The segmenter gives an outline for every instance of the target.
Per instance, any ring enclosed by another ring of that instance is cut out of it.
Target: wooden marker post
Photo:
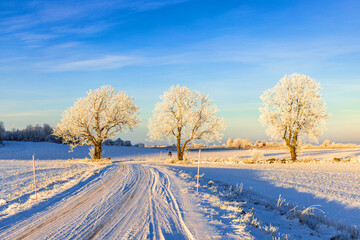
[[[37,182],[36,178],[35,163],[35,153],[33,156],[33,165],[34,179],[35,193],[36,201],[37,203]]]
[[[200,163],[201,153],[201,149],[199,149],[198,162],[197,178],[197,186],[196,184],[197,188],[197,193],[198,195],[199,181],[199,173]]]

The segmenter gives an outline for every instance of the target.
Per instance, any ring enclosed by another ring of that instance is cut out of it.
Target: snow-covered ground
[[[47,210],[36,213],[21,221],[15,223],[4,221],[3,226],[7,227],[6,231],[0,227],[0,239],[21,239],[25,238],[32,239],[195,239],[193,234],[183,220],[178,204],[170,188],[170,182],[168,177],[156,169],[149,166],[145,167],[139,164],[128,164],[116,163],[102,176],[100,181],[95,182],[76,194],[66,197],[64,202],[56,203]]]
[[[26,160],[31,159],[34,153],[37,160],[64,160],[76,158],[84,158],[89,157],[89,146],[82,146],[74,148],[72,153],[70,150],[70,147],[67,145],[43,142],[33,143],[35,142],[22,142],[4,141],[5,146],[3,147],[0,146],[0,159]],[[149,148],[128,147],[118,146],[103,146],[103,157],[110,157],[119,159],[124,158],[126,159],[131,158],[138,159],[136,158],[159,157],[161,150]]]
[[[360,149],[322,150],[306,150],[304,158],[319,159],[323,161],[316,163],[261,164],[235,164],[224,161],[230,158],[251,158],[251,151],[203,151],[201,157],[204,161],[200,164],[200,183],[199,194],[196,194],[196,165],[169,165],[163,162],[167,158],[165,150],[129,147],[105,147],[105,157],[110,156],[115,162],[111,165],[93,165],[85,163],[65,161],[72,158],[83,158],[88,156],[88,147],[76,148],[72,154],[67,146],[50,143],[31,143],[5,142],[5,147],[0,147],[0,169],[0,238],[28,237],[34,239],[51,237],[65,239],[73,238],[80,239],[110,239],[121,236],[142,238],[233,239],[325,239],[338,236],[359,238],[360,217],[360,163],[352,162],[330,163],[334,157],[344,159],[348,158],[357,159],[360,155]],[[39,202],[34,200],[31,154],[35,153],[39,193]],[[263,150],[265,158],[286,158],[287,154],[274,150]],[[190,150],[191,158],[197,159],[198,153]],[[218,159],[216,164],[210,158]]]
[[[89,146],[82,146],[74,148],[72,152],[70,151],[70,147],[67,145],[43,142],[36,143],[32,142],[20,142],[4,141],[5,147],[0,147],[0,159],[26,160],[31,159],[33,154],[40,160],[55,160],[59,159],[63,160],[75,158],[84,158],[89,157]],[[114,146],[103,146],[103,157],[109,157],[119,159],[128,159],[130,158],[136,160],[140,159],[153,158],[166,160],[168,150],[164,149]],[[360,148],[354,149],[317,149],[305,150],[303,154],[298,157],[301,159],[308,159],[331,160],[334,158],[344,158],[352,156],[360,156]],[[251,150],[202,150],[201,156],[202,160],[219,160],[252,158]],[[264,159],[275,158],[281,159],[284,158],[290,158],[289,154],[280,150],[259,150],[264,154]],[[196,150],[186,151],[186,157],[197,160],[198,156],[198,151]],[[175,156],[177,152],[173,152],[173,156]]]
[[[340,228],[335,225],[329,224],[318,217],[314,212],[312,208],[302,209],[295,208],[289,205],[281,198],[277,201],[272,201],[246,189],[241,185],[236,186],[214,180],[212,181],[202,177],[200,180],[199,193],[196,192],[195,176],[181,170],[175,168],[174,171],[177,176],[186,182],[187,190],[186,194],[188,198],[194,198],[198,203],[198,208],[207,219],[207,222],[216,229],[216,234],[211,235],[210,239],[310,239],[329,239],[336,236],[340,239],[346,239],[351,236],[352,229]]]
[[[35,205],[51,198],[56,195],[65,191],[77,185],[82,182],[86,182],[94,173],[99,171],[106,166],[103,164],[95,164],[75,163],[67,161],[36,161],[37,194],[35,196],[34,185],[33,161],[13,160],[0,160],[0,220],[29,209]]]
[[[224,184],[229,184],[234,186],[241,185],[248,191],[256,194],[269,202],[276,202],[280,196],[287,203],[294,207],[296,206],[300,209],[304,209],[311,206],[316,206],[317,210],[314,212],[337,225],[343,223],[348,226],[353,225],[360,226],[360,163],[301,163],[297,164],[273,164],[251,165],[229,165],[221,167],[214,165],[201,165],[200,174],[204,174],[203,178],[207,181],[218,181]],[[193,175],[197,174],[197,168],[188,166],[173,166],[174,169],[181,170],[188,174]]]
[[[356,148],[354,149],[308,149],[304,150],[302,154],[297,158],[302,159],[314,159],[322,161],[329,161],[335,158],[339,158],[360,157],[360,148]],[[238,159],[243,159],[252,158],[252,154],[251,150],[202,150],[201,155],[202,161],[210,161],[225,162],[229,160]],[[259,148],[259,150],[264,156],[264,160],[273,158],[278,159],[290,159],[290,154],[281,150],[271,150]],[[193,150],[186,152],[186,157],[193,160],[198,160],[198,150]]]

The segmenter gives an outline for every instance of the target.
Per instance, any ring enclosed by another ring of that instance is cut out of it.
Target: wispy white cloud
[[[46,40],[54,39],[54,38],[58,37],[58,35],[52,34],[40,34],[36,33],[22,32],[23,33],[18,33],[13,35],[14,37],[15,38],[24,42],[32,46],[33,46]]]
[[[134,65],[142,63],[144,59],[136,57],[130,56],[121,56],[110,55],[97,58],[84,60],[64,62],[62,63],[54,63],[49,65],[46,69],[49,71],[61,72],[62,71],[81,71],[85,70],[88,71],[101,70],[121,68],[127,66]]]
[[[71,34],[82,35],[86,35],[98,33],[104,31],[110,27],[114,25],[113,24],[99,21],[101,22],[98,22],[90,25],[76,26],[68,25],[64,25],[58,26],[51,28],[52,30],[53,31],[59,34],[64,35]]]
[[[46,69],[53,71],[103,70],[120,68],[132,65],[145,65],[150,66],[205,63],[224,63],[228,62],[250,64],[262,66],[269,66],[299,63],[307,65],[311,65],[313,61],[319,60],[323,61],[338,56],[355,53],[360,51],[360,45],[354,44],[347,46],[338,45],[335,43],[327,45],[322,44],[289,42],[267,43],[259,41],[250,45],[234,47],[235,44],[229,44],[220,41],[215,44],[211,42],[201,44],[197,43],[191,46],[181,46],[176,49],[168,49],[164,50],[162,55],[155,52],[148,52],[145,50],[139,49],[136,56],[127,54],[119,54],[115,55],[105,54],[97,57],[93,57],[84,56],[74,60],[63,60],[55,59],[52,63],[46,62],[38,63],[39,69]],[[232,46],[231,50],[228,46]]]
[[[49,47],[48,46],[48,50],[62,50],[71,48],[76,47],[81,45],[81,43],[79,42],[63,42],[65,43],[56,44]]]
[[[312,38],[307,40],[287,39],[256,39],[242,38],[230,36],[218,38],[203,41],[184,46],[177,46],[176,49],[167,49],[168,54],[154,57],[150,62],[157,65],[176,64],[186,64],[212,62],[234,62],[251,64],[270,65],[281,63],[283,64],[289,62],[295,63],[300,62],[305,64],[318,61],[323,63],[337,57],[360,53],[360,45],[357,39],[332,38],[325,42],[321,39]]]
[[[25,14],[27,15],[19,15],[5,18],[1,19],[0,26],[0,32],[5,33],[10,33],[14,32],[18,30],[29,29],[34,26],[35,26],[41,22],[40,19],[38,19],[34,16],[30,14]]]
[[[2,17],[0,23],[0,32],[4,34],[8,34],[13,37],[22,40],[26,43],[33,44],[32,40],[43,41],[69,34],[93,34],[103,31],[119,22],[113,22],[108,16],[119,11],[118,18],[121,14],[126,15],[159,8],[169,5],[178,4],[187,0],[165,0],[163,1],[157,0],[148,1],[140,0],[107,1],[89,0],[76,1],[68,0],[58,2],[48,1],[34,1],[30,4],[19,8],[19,14],[16,14],[16,9],[13,9],[13,14],[7,17]],[[23,31],[27,36],[21,37]],[[48,34],[43,34],[45,30]],[[51,35],[52,37],[45,37]]]
[[[131,7],[138,10],[144,11],[158,8],[163,7],[169,5],[173,5],[188,1],[189,0],[159,0],[157,1],[129,1],[127,4],[128,7]]]
[[[185,64],[210,63],[238,63],[251,64],[254,66],[260,66],[264,69],[276,71],[280,68],[292,69],[301,67],[308,69],[318,66],[318,64],[331,64],[332,59],[341,56],[355,54],[360,52],[360,44],[353,39],[333,38],[324,43],[321,39],[312,38],[307,40],[271,39],[253,39],[229,36],[216,38],[210,39],[189,44],[179,44],[173,48],[166,48],[162,46],[161,48],[143,49],[139,48],[124,52],[111,52],[105,48],[99,49],[82,42],[71,41],[49,46],[43,49],[45,53],[32,61],[31,67],[35,66],[39,71],[54,71],[58,72],[71,71],[86,71],[116,69],[134,65],[141,66],[155,66]],[[24,35],[20,36],[29,41],[35,41],[42,38],[51,38],[51,35]]]

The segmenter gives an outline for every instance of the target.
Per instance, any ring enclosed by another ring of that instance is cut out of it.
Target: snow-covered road
[[[190,239],[194,238],[183,220],[178,204],[171,191],[169,178],[167,174],[154,167],[135,164],[117,163],[112,166],[108,173],[103,175],[102,179],[82,189],[76,193],[53,206],[51,210],[41,211],[27,218],[23,218],[0,231],[0,239],[170,239]]]

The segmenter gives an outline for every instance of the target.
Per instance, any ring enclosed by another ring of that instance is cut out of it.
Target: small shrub
[[[269,226],[265,225],[263,228],[266,233],[271,234],[271,236],[275,237],[276,234],[278,230],[278,227],[273,226],[272,227],[271,222]]]
[[[243,162],[245,164],[255,164],[256,162],[252,159],[244,159]]]
[[[274,158],[270,158],[272,159],[267,159],[266,162],[270,164],[277,162],[276,161],[276,159]]]
[[[352,226],[351,230],[350,231],[350,237],[353,239],[360,239],[360,232],[358,227],[356,226]]]
[[[318,218],[314,213],[314,210],[317,210],[323,213],[325,213],[315,205],[313,206],[311,206],[301,211],[301,213],[299,217],[299,222],[306,225],[311,229],[314,230],[318,228],[319,219]]]
[[[257,161],[259,161],[263,159],[264,155],[262,151],[258,149],[255,148],[251,150],[251,157],[252,155],[251,159],[256,162]]]
[[[190,164],[190,161],[186,159],[182,160],[178,160],[173,158],[172,159],[166,160],[165,163],[174,164]]]
[[[288,160],[284,159],[282,159],[281,158],[280,163],[288,163]]]
[[[251,225],[255,227],[255,228],[259,228],[261,224],[261,222],[257,220],[258,219],[254,216],[252,216],[251,221],[250,219],[249,225]]]
[[[165,163],[173,164],[177,161],[176,160],[172,158],[167,160],[166,159]]]

